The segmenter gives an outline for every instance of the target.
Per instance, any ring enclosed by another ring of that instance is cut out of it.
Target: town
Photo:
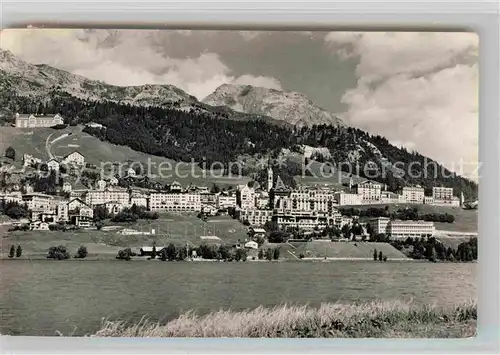
[[[346,226],[360,225],[362,235],[369,240],[371,234],[384,234],[392,238],[433,236],[441,232],[435,228],[434,221],[390,219],[386,216],[379,216],[358,224],[356,216],[348,216],[341,213],[343,206],[405,205],[410,204],[449,207],[465,207],[463,192],[457,198],[452,188],[438,186],[432,187],[432,195],[427,196],[422,186],[406,186],[398,193],[387,191],[387,186],[370,180],[355,183],[350,179],[348,186],[340,190],[322,186],[299,186],[292,188],[285,185],[279,175],[275,176],[272,168],[267,167],[267,183],[262,186],[250,183],[222,190],[215,186],[183,186],[175,181],[166,185],[157,183],[146,185],[138,183],[148,179],[132,168],[127,169],[124,176],[115,175],[105,179],[94,172],[92,182],[88,188],[74,188],[70,181],[77,173],[91,168],[83,154],[76,150],[60,158],[52,158],[46,161],[27,154],[23,154],[23,168],[31,167],[38,169],[30,174],[55,175],[65,183],[50,187],[52,192],[35,190],[25,175],[25,170],[10,173],[19,177],[14,183],[1,182],[0,201],[4,206],[20,206],[28,212],[27,217],[15,222],[16,227],[28,230],[48,230],[59,224],[71,225],[77,228],[95,228],[97,220],[94,215],[97,208],[106,211],[107,216],[114,216],[132,207],[155,213],[189,213],[207,217],[219,214],[228,214],[250,228],[260,230],[270,225],[281,230],[305,233],[333,228],[340,230]],[[22,115],[16,114],[15,127],[22,129],[54,126],[63,123],[60,114],[37,117],[33,115]],[[449,235],[474,236],[476,233],[445,232]],[[6,152],[7,157],[16,153]]]

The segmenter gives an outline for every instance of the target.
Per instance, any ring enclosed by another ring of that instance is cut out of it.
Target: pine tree
[[[377,261],[378,256],[377,251],[375,248],[373,255],[373,260],[376,261]]]
[[[13,244],[10,249],[9,256],[9,258],[13,258],[15,254],[15,248]]]
[[[383,254],[381,250],[379,253],[378,259],[380,260],[378,261],[381,261],[383,260]]]
[[[19,244],[16,250],[16,257],[21,257],[22,253],[22,248]]]

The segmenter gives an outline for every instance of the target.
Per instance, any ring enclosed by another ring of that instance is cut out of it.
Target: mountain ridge
[[[336,126],[345,126],[344,122],[339,117],[316,105],[305,94],[293,91],[286,91],[254,86],[246,85],[223,84],[217,88],[214,92],[203,99],[202,102],[214,106],[226,106],[236,111],[253,114],[260,114],[272,117],[275,119],[285,121],[296,126],[306,126],[326,124],[330,124]]]

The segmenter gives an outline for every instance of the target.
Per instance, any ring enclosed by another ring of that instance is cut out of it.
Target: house
[[[133,192],[132,194],[131,192],[130,202],[130,206],[137,205],[135,206],[142,207],[147,207],[148,203],[148,200],[146,196],[141,194],[137,192]]]
[[[201,209],[202,209],[201,212],[207,214],[214,216],[216,215],[218,210],[214,205],[208,204],[202,204]]]
[[[182,187],[180,183],[176,181],[174,181],[169,187],[169,191],[173,193],[177,193],[182,191]],[[201,200],[201,197],[200,198]]]
[[[49,224],[45,222],[37,221],[30,223],[29,228],[30,226],[30,230],[34,230],[45,231],[49,230]]]
[[[133,168],[129,168],[127,171],[127,172],[126,176],[129,177],[135,178],[137,176],[136,172]]]
[[[59,163],[56,159],[53,158],[48,161],[47,162],[46,164],[49,170],[50,171],[54,171],[58,172],[60,168],[60,164]]]
[[[152,256],[153,252],[153,247],[145,246],[144,246],[140,248],[139,253],[140,256]],[[165,249],[167,247],[161,246],[155,246],[156,252],[156,254],[159,254],[161,250]]]
[[[258,243],[254,241],[250,241],[246,243],[245,244],[245,248],[252,249],[258,249]]]
[[[23,157],[23,167],[25,167],[40,164],[42,163],[42,159],[36,158],[28,154],[24,154]]]
[[[102,191],[103,190],[105,189],[106,185],[106,181],[102,179],[101,179],[97,181],[96,186],[97,184],[97,189]]]
[[[118,179],[115,177],[111,177],[109,180],[109,185],[114,186],[118,184]]]
[[[63,183],[62,191],[67,193],[71,193],[72,189],[72,187],[71,183],[70,183],[66,181],[66,182]]]
[[[80,152],[76,151],[73,152],[65,156],[61,159],[61,164],[68,165],[73,165],[84,166],[85,164],[85,157]]]
[[[73,224],[78,227],[83,228],[87,228],[93,225],[93,209],[85,205],[77,209],[71,210],[69,218],[71,224]]]
[[[265,237],[266,235],[266,230],[262,228],[252,228],[250,229],[253,234],[254,237]]]
[[[69,211],[80,210],[78,209],[89,207],[84,201],[79,198],[74,198],[68,202],[68,209]]]
[[[86,127],[93,128],[98,128],[100,129],[104,127],[103,125],[98,123],[92,122],[86,124]]]
[[[65,222],[69,221],[69,213],[68,204],[67,202],[63,200],[64,201],[59,201],[59,202],[56,208],[57,216],[58,221],[62,221]]]

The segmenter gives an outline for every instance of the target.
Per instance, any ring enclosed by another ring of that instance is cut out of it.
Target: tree
[[[375,261],[377,261],[377,254],[378,256],[377,251],[375,248],[373,255],[374,262]]]
[[[374,229],[371,225],[370,223],[367,223],[366,227],[366,231],[367,233],[370,237],[374,234],[375,230]]]
[[[10,248],[9,257],[9,258],[13,258],[15,254],[15,248],[13,244]]]
[[[379,253],[379,258],[378,256],[379,261],[382,261],[383,259],[383,254],[381,250]]]
[[[245,249],[241,248],[240,248],[236,250],[235,256],[235,260],[238,261],[246,261],[247,259],[247,253]]]
[[[156,250],[156,246],[154,241],[153,243],[152,252],[151,259],[155,259],[157,254]]]
[[[273,256],[273,252],[271,248],[268,248],[265,253],[265,258],[270,261],[271,259],[272,261]]]
[[[94,221],[101,221],[109,217],[108,215],[108,211],[106,207],[102,205],[101,205],[94,207]]]
[[[170,243],[166,248],[166,255],[168,260],[171,261],[175,260],[177,255],[177,250],[174,244]]]
[[[162,250],[161,248],[160,255],[160,260],[162,261],[166,261],[167,259],[167,253],[165,248],[163,248]]]
[[[258,253],[258,259],[261,260],[264,258],[264,253],[262,249],[260,249]]]
[[[58,246],[56,246],[50,247],[48,253],[47,257],[48,259],[61,260],[69,259],[70,257],[69,252],[68,252],[66,247],[62,245]]]
[[[351,227],[350,229],[349,225],[345,224],[342,228],[341,231],[344,238],[349,239],[351,234]]]
[[[176,260],[181,261],[185,260],[187,256],[187,250],[186,246],[183,246],[179,248],[177,252]]]
[[[279,248],[275,248],[273,254],[273,258],[274,260],[278,260],[280,255],[280,251]]]
[[[6,149],[5,153],[5,157],[11,159],[11,160],[15,160],[16,156],[16,152],[14,148],[10,146]]]
[[[22,247],[19,245],[18,244],[16,251],[16,257],[21,257],[22,253]]]
[[[87,257],[88,253],[87,248],[84,246],[80,246],[75,257],[81,259],[83,259]]]
[[[103,222],[99,220],[100,221],[98,221],[95,223],[96,227],[97,230],[100,231],[104,225],[104,223]]]

